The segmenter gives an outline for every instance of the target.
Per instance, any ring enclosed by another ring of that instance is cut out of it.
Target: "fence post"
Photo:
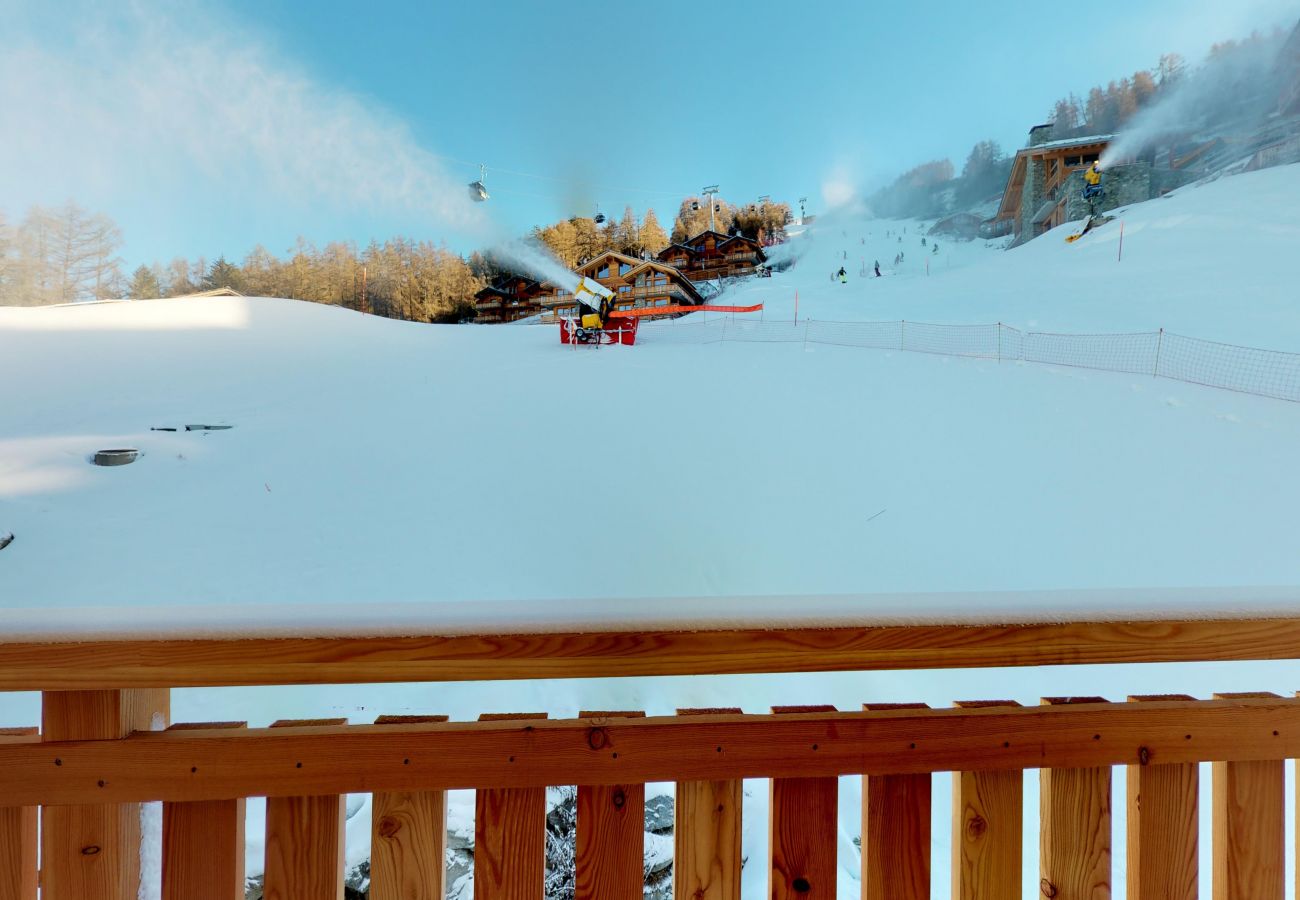
[[[861,880],[863,900],[930,900],[931,777],[929,773],[902,775],[867,775],[863,777],[861,844]],[[863,704],[864,711],[899,709],[924,709],[926,704]]]
[[[141,883],[141,825],[140,804],[47,806],[41,812],[41,896],[47,900],[119,900],[138,896]],[[156,720],[165,725],[170,715],[170,692],[166,689],[45,691],[42,695],[41,741],[114,740],[127,737],[131,732],[150,730]]]
[[[1000,364],[1002,360],[1002,324],[1000,321],[997,325],[997,360]]]
[[[1157,345],[1155,357],[1155,362],[1153,370],[1153,377],[1159,377],[1159,368],[1163,339],[1163,328],[1161,327],[1158,332]]]
[[[900,345],[899,347],[900,351],[905,350],[905,320],[900,320]]]
[[[38,893],[38,807],[12,807],[0,806],[0,900],[36,900]],[[0,729],[0,743],[27,741],[39,741],[39,729],[33,728]]]

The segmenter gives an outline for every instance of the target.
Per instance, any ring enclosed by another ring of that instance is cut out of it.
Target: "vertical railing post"
[[[443,900],[445,893],[445,860],[447,805],[445,790],[377,792],[372,795],[372,833],[370,867],[370,900]],[[447,722],[446,715],[385,715],[377,717],[375,725],[425,724]]]
[[[577,785],[577,799],[575,881],[575,900],[641,900],[644,890],[644,845],[645,787],[643,783],[604,785]],[[591,721],[587,745],[596,753],[617,754],[617,744],[603,724],[609,719],[642,717],[645,713],[634,711],[599,712],[581,711],[579,717]]]
[[[1127,792],[1127,897],[1131,900],[1196,900],[1198,893],[1199,767],[1197,763],[1161,764],[1140,750],[1138,764],[1128,766],[1126,772]],[[1189,701],[1195,699],[1188,695],[1138,695],[1128,697],[1130,702]]]
[[[1212,763],[1213,811],[1212,871],[1214,900],[1283,900],[1285,889],[1285,830],[1284,763],[1280,760],[1217,762]],[[1216,693],[1214,700],[1277,699],[1276,693]]]
[[[41,817],[41,895],[44,900],[137,900],[141,882],[141,805],[131,804],[44,807]],[[42,694],[42,741],[66,741],[125,738],[129,733],[165,726],[171,708],[168,689],[134,689],[128,690],[47,691]]]
[[[245,895],[245,799],[186,802],[163,802],[162,900],[241,900]],[[246,722],[219,722],[174,724],[169,730],[245,728]]]
[[[37,900],[38,864],[38,811],[36,807],[0,807],[0,900]],[[38,727],[0,729],[0,744],[40,740]]]
[[[678,782],[676,786],[674,812],[674,900],[740,900],[741,874],[741,835],[743,783],[740,779]],[[678,715],[741,714],[740,708],[719,709],[677,709]]]
[[[1024,772],[1019,770],[1006,771],[962,771],[953,773],[952,872],[953,900],[1022,900],[1023,811]],[[954,703],[957,708],[1016,707],[1021,705],[1013,701],[972,701]]]
[[[928,900],[930,892],[931,806],[931,774],[923,773],[900,775],[868,775],[863,777],[861,847],[862,900]],[[925,704],[864,704],[865,711],[927,708]]]
[[[838,779],[834,777],[788,777],[771,779],[769,821],[769,885],[767,895],[772,900],[835,900],[837,887]],[[786,714],[836,711],[833,706],[773,707],[773,713]]]
[[[338,900],[343,892],[345,832],[345,796],[333,795],[273,797],[267,798],[264,889],[264,900]],[[272,728],[306,728],[347,724],[345,719],[318,719],[314,720],[283,720],[272,723]]]
[[[542,900],[544,895],[546,828],[546,788],[541,787],[479,789],[476,793],[475,802],[474,900]],[[480,721],[520,721],[521,730],[529,727],[528,721],[548,718],[546,713],[481,714]]]
[[[1043,896],[1060,900],[1100,900],[1111,896],[1111,767],[1040,770],[1040,889]],[[1107,702],[1101,697],[1071,697],[1067,698],[1043,698],[1043,705]]]

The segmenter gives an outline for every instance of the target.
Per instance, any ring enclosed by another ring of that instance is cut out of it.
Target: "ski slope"
[[[1137,376],[824,346],[741,344],[687,345],[648,338],[635,348],[561,348],[551,328],[423,326],[287,300],[219,298],[0,311],[0,531],[16,537],[0,554],[0,632],[45,638],[96,633],[318,633],[341,630],[459,629],[659,621],[974,621],[1128,615],[1300,613],[1300,561],[1295,538],[1300,405]],[[1194,336],[1300,352],[1295,245],[1300,235],[1300,170],[1292,167],[1223,180],[1125,211],[1125,260],[1117,262],[1119,219],[1071,246],[1057,232],[1012,251],[940,239],[940,253],[924,257],[914,223],[878,222],[859,212],[826,216],[791,248],[800,258],[789,272],[727,292],[727,302],[765,301],[767,318],[800,318],[995,323],[1063,331],[1176,330]],[[434,711],[470,719],[481,712],[675,707],[919,700],[942,706],[965,695],[1033,699],[1041,694],[1288,689],[1300,673],[1292,662],[1245,666],[962,673],[915,673],[422,686],[177,690],[176,719],[250,719]],[[763,894],[763,790],[747,798],[745,894]],[[841,896],[857,896],[855,780],[844,780],[841,813]],[[36,721],[35,696],[0,695],[0,723]],[[943,778],[936,778],[935,883],[946,879]],[[87,464],[96,449],[139,447],[139,462],[108,470]],[[348,858],[364,859],[369,807],[356,799]],[[252,805],[250,873],[259,870],[257,804]],[[862,278],[854,256],[881,263],[888,276]],[[830,280],[848,253],[849,284]],[[227,431],[184,431],[185,425],[231,425]],[[773,594],[817,599],[772,603]]]

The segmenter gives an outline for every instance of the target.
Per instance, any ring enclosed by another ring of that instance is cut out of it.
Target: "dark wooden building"
[[[475,296],[476,321],[483,323],[499,323],[510,322],[536,315],[542,312],[542,299],[552,294],[554,290],[548,283],[540,282],[521,276],[508,276],[497,279],[494,284],[479,291]]]
[[[730,236],[714,231],[705,230],[684,242],[671,244],[657,255],[656,259],[680,271],[691,281],[701,281],[748,275],[753,273],[766,259],[762,246],[758,241],[740,235]]]
[[[622,310],[675,305],[700,305],[705,301],[688,277],[672,266],[655,260],[640,259],[612,251],[607,251],[575,269],[576,274],[596,280],[616,294],[615,309]],[[570,292],[552,289],[540,300],[543,313],[563,316],[577,314],[577,304]]]

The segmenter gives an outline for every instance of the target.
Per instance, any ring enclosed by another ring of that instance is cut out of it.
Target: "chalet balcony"
[[[492,310],[497,310],[501,308],[501,301],[498,299],[491,299],[493,300],[479,301],[476,302],[476,309],[481,311]]]

